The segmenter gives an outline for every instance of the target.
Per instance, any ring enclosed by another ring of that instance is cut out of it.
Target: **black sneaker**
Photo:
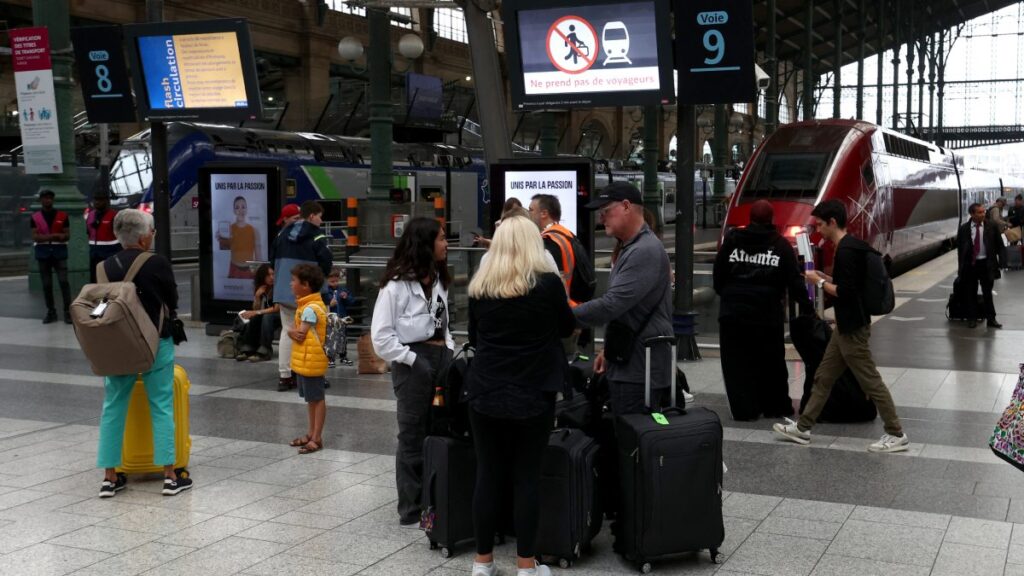
[[[329,389],[331,386],[330,382],[325,377],[324,383],[324,387],[325,389]]]
[[[279,383],[277,389],[278,392],[284,392],[294,387],[294,378],[289,377],[287,378],[279,378]]]
[[[162,493],[165,496],[173,496],[192,487],[193,482],[190,478],[186,478],[179,476],[175,481],[169,478],[165,478]]]
[[[122,473],[117,473],[115,482],[111,482],[105,479],[103,480],[99,494],[99,498],[111,498],[119,491],[123,490],[126,486],[126,476]]]
[[[44,324],[48,324],[53,323],[58,321],[58,317],[55,311],[49,311],[44,318],[42,322]]]

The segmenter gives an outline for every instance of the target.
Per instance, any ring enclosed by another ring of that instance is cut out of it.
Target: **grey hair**
[[[154,219],[152,215],[146,212],[135,209],[126,209],[118,212],[114,220],[113,225],[114,233],[117,239],[123,247],[135,246],[139,244],[142,237],[151,233],[154,229]]]

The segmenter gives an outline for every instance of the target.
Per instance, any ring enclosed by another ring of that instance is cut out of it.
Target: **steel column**
[[[766,57],[767,72],[770,77],[769,86],[766,92],[766,110],[765,135],[767,136],[774,132],[778,124],[779,112],[778,65],[776,43],[777,32],[776,27],[777,20],[776,5],[776,0],[767,0],[768,6],[767,36]]]
[[[893,20],[894,27],[893,58],[892,62],[893,66],[893,105],[892,109],[893,113],[892,124],[892,129],[898,129],[899,103],[899,89],[900,85],[899,78],[900,75],[899,66],[901,62],[900,57],[902,24],[901,20],[902,12],[901,8],[904,0],[894,0],[895,16]]]
[[[715,178],[713,192],[714,196],[719,199],[725,196],[725,174],[726,160],[730,151],[729,140],[728,136],[730,115],[725,104],[715,104],[714,109],[714,135],[715,145],[713,149],[713,161]]]
[[[864,65],[866,50],[866,42],[867,36],[866,32],[867,24],[866,0],[859,0],[858,5],[859,27],[858,54],[857,77],[856,100],[856,118],[859,120],[864,118]]]
[[[679,359],[688,360],[699,360],[700,355],[696,342],[695,312],[693,312],[694,195],[690,193],[677,193],[677,210],[675,228],[675,260],[674,321],[675,333],[679,339]],[[677,112],[677,153],[676,182],[691,182],[695,171],[695,158],[697,154],[696,135],[696,111],[694,105],[679,105]]]
[[[661,125],[663,116],[661,107],[656,105],[649,105],[644,107],[644,169],[643,200],[645,208],[649,208],[655,216],[659,229],[662,225],[664,219],[660,205],[658,186],[658,172],[657,167],[659,152],[658,132]]]
[[[906,71],[907,77],[907,96],[905,125],[908,130],[913,121],[912,111],[913,105],[913,65],[915,57],[915,53],[914,36],[915,30],[913,14],[913,3],[911,3],[908,9],[908,21],[909,33],[906,44],[907,48],[907,67]]]
[[[884,26],[886,19],[886,4],[885,0],[879,0],[877,17],[878,37],[877,70],[876,112],[876,124],[880,126],[883,124],[884,62],[885,40],[885,33]]]
[[[367,7],[367,18],[369,30],[368,67],[370,95],[369,104],[369,118],[371,142],[371,174],[369,200],[383,200],[388,198],[393,182],[392,148],[393,136],[393,108],[391,100],[391,47],[390,18],[388,9],[384,8]]]
[[[935,141],[938,146],[945,146],[945,138],[943,134],[944,100],[945,75],[946,53],[946,30],[941,30],[940,35],[939,60],[938,73],[938,91],[937,95],[938,101],[938,110],[937,125]]]
[[[834,37],[835,48],[833,78],[833,118],[839,118],[841,115],[841,105],[842,87],[841,74],[843,54],[843,31],[842,27],[843,7],[845,0],[834,0],[833,4],[834,8],[834,18],[835,22]]]
[[[814,68],[814,54],[813,50],[814,42],[813,34],[814,8],[814,0],[807,0],[804,18],[805,38],[804,49],[805,55],[803,83],[803,120],[812,120],[814,113],[814,81],[815,77]]]
[[[918,105],[917,126],[918,133],[923,129],[924,95],[924,86],[926,63],[926,48],[927,36],[922,36],[918,42]]]
[[[486,94],[486,98],[477,98],[477,104],[486,160],[489,165],[499,160],[512,157],[512,149],[505,95],[505,86],[495,40],[492,20],[488,19],[488,13],[497,9],[495,2],[474,1],[460,1],[466,21],[467,33],[472,61],[474,82],[478,94]]]

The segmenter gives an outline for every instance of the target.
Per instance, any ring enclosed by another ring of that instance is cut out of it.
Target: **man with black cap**
[[[613,263],[607,292],[573,308],[577,321],[586,326],[606,325],[606,346],[595,359],[595,373],[607,373],[613,414],[619,415],[644,412],[645,352],[642,341],[653,336],[669,336],[673,334],[672,313],[671,271],[668,255],[662,243],[645,223],[642,196],[636,187],[626,182],[613,182],[603,189],[595,200],[586,205],[588,209],[596,210],[607,235],[614,237],[621,243],[621,250]],[[652,408],[657,409],[664,406],[670,384],[671,370],[676,369],[670,346],[666,344],[652,349]]]
[[[65,323],[72,324],[68,312],[71,299],[67,268],[69,232],[70,222],[67,213],[53,208],[55,193],[50,190],[42,190],[39,194],[41,209],[33,214],[30,224],[34,245],[34,254],[37,261],[47,308],[47,313],[43,320],[44,325],[58,321],[54,300],[52,272],[56,272],[61,290],[65,314],[64,319]]]
[[[109,193],[105,186],[98,186],[94,191],[92,207],[86,210],[86,225],[88,237],[90,262],[89,266],[90,282],[96,283],[96,269],[98,264],[121,251],[121,247],[114,234],[113,223],[117,211],[110,209]]]
[[[734,230],[726,236],[717,255],[713,270],[713,286],[720,299],[719,316],[722,372],[731,412],[735,420],[756,420],[762,415],[771,418],[781,418],[793,415],[793,406],[789,394],[789,376],[785,358],[784,324],[786,312],[785,294],[807,314],[812,311],[804,279],[792,246],[777,230],[773,222],[773,207],[767,200],[759,200],[750,205],[750,222],[748,226]]]

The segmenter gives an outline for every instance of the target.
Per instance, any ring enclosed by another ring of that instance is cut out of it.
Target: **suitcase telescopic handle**
[[[675,364],[677,356],[677,340],[675,336],[655,336],[643,339],[643,344],[645,351],[645,405],[649,410],[653,410],[651,401],[652,393],[652,365],[651,358],[653,346],[666,343],[671,344],[670,383],[671,408],[677,409],[677,395],[676,391],[677,369]]]

